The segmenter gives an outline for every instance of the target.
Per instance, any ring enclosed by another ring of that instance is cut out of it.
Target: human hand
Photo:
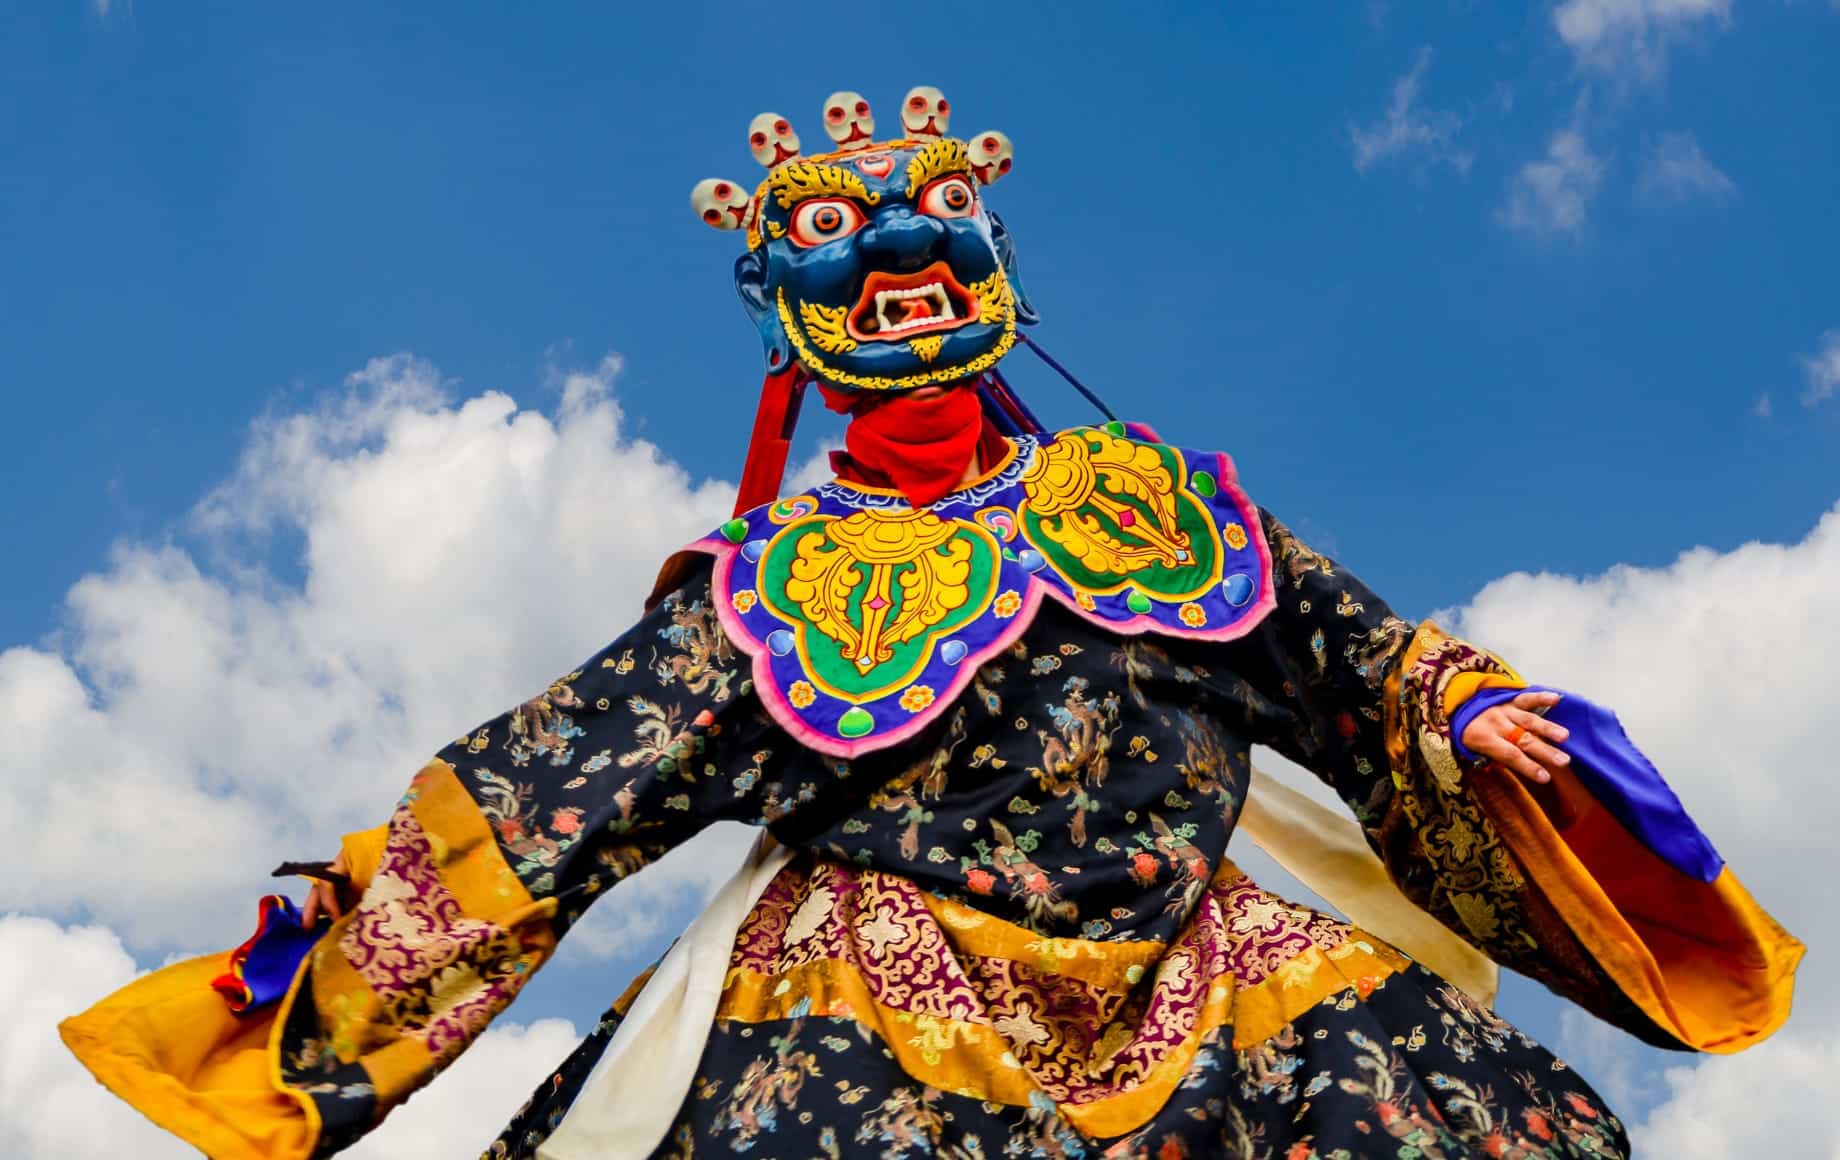
[[[322,914],[335,919],[341,915],[341,909],[337,887],[331,882],[314,878],[307,899],[302,909],[302,927],[311,932]],[[341,875],[348,874],[345,856],[343,850],[330,865],[330,870]]]
[[[1567,729],[1539,715],[1562,699],[1557,692],[1523,692],[1509,702],[1484,710],[1469,723],[1461,738],[1462,744],[1479,757],[1487,758],[1530,781],[1538,783],[1550,782],[1552,774],[1570,765],[1569,755],[1555,747],[1570,737]]]

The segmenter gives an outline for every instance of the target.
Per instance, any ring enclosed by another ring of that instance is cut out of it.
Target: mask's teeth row
[[[955,319],[955,313],[950,298],[938,282],[926,286],[904,289],[878,291],[876,297],[876,319],[878,333],[890,333]],[[887,313],[889,303],[922,298],[924,309],[905,312],[912,315],[899,322],[891,322]]]

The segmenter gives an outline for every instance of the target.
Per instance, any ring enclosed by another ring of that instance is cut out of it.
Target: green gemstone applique
[[[840,718],[837,725],[837,731],[843,738],[854,739],[862,737],[873,731],[875,723],[871,713],[859,706],[855,706],[846,711]]]
[[[1126,434],[1126,425],[1121,421],[1113,420],[1104,424],[1102,429],[1113,436],[1123,438]]]
[[[1132,612],[1140,615],[1148,613],[1152,607],[1152,600],[1141,591],[1133,589],[1127,597],[1127,606]]]
[[[746,537],[748,530],[748,524],[745,519],[735,518],[722,525],[721,534],[732,543],[741,543]]]
[[[1190,478],[1190,487],[1197,494],[1205,498],[1214,496],[1218,489],[1217,482],[1211,474],[1205,471],[1194,471]]]

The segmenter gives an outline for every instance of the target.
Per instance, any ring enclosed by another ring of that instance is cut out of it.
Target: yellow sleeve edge
[[[235,1018],[208,983],[223,969],[223,952],[174,964],[141,977],[84,1013],[62,1021],[58,1033],[68,1049],[100,1083],[155,1124],[218,1160],[308,1160],[323,1128],[319,1113],[310,1096],[282,1084],[274,1038],[282,1024],[280,1004],[268,1014],[272,1024],[263,1039],[263,1073],[271,1091],[250,1090],[247,1108],[238,1108],[234,1122],[218,1106],[155,1065],[156,1061],[123,1049],[117,1030],[124,1019],[166,999],[195,1000],[204,1016],[221,1016],[220,1026],[233,1028]],[[240,1130],[231,1123],[247,1126],[265,1114],[274,1124],[270,1132]],[[264,1096],[285,1099],[286,1107],[260,1108]],[[301,975],[297,973],[285,1004],[300,987]]]
[[[387,822],[376,827],[347,834],[341,840],[341,851],[346,869],[355,890],[361,893],[369,884],[382,858],[388,837],[389,827]]]
[[[1657,1025],[1693,1050],[1723,1054],[1738,1052],[1774,1034],[1789,1016],[1795,973],[1806,948],[1757,904],[1728,867],[1709,885],[1676,873],[1674,887],[1681,911],[1703,923],[1717,921],[1736,936],[1725,946],[1704,948],[1697,957],[1709,959],[1715,951],[1728,962],[1720,970],[1687,960],[1672,971],[1659,960],[1634,923],[1649,929],[1679,928],[1669,915],[1624,914],[1550,821],[1527,787],[1516,777],[1473,778],[1471,788],[1530,878],[1613,982]]]

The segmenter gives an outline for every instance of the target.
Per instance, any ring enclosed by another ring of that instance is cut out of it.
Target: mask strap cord
[[[1116,422],[1117,417],[1098,395],[1082,383],[1060,363],[1045,351],[1033,338],[1018,329],[1017,336],[1026,346],[1071,385],[1108,420]]]

